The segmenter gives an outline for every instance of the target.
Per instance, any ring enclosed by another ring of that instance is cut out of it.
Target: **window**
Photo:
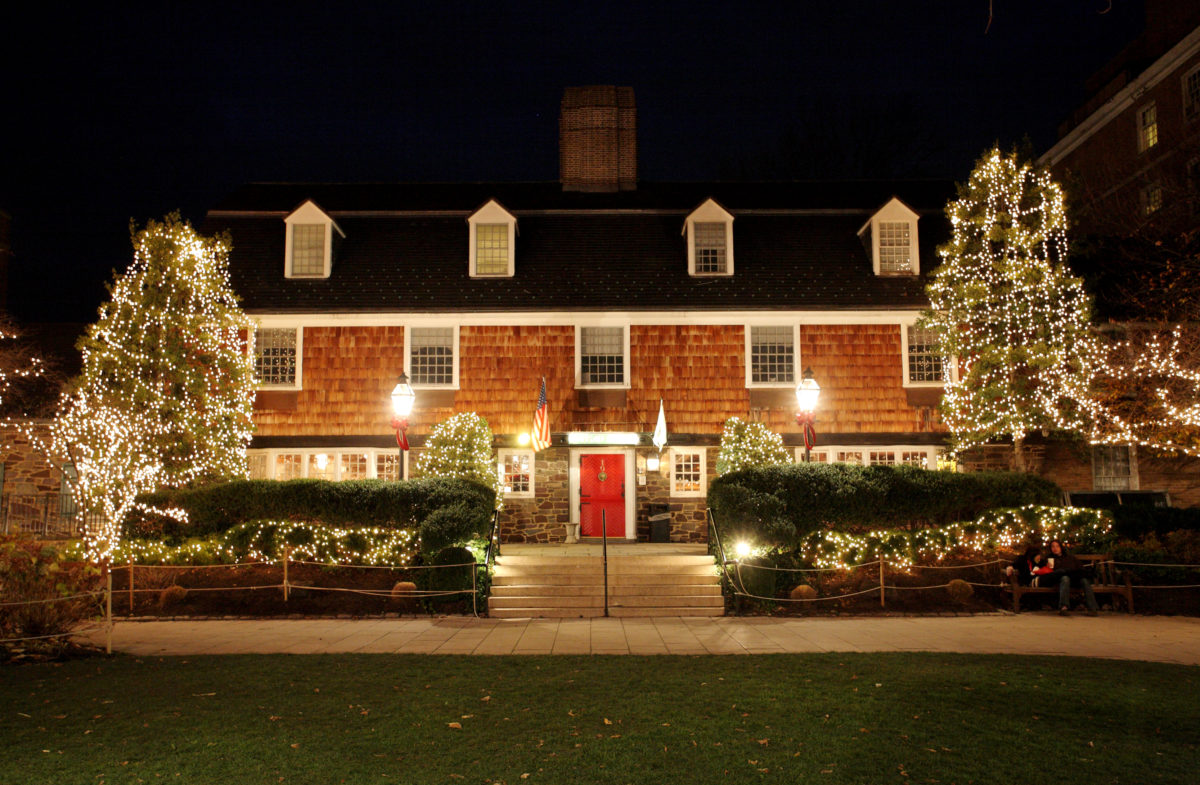
[[[457,383],[457,366],[456,359],[457,327],[412,327],[410,331],[409,370],[408,374],[412,385],[432,387],[454,387]]]
[[[352,480],[365,479],[369,477],[368,468],[368,455],[364,453],[344,452],[339,455],[338,479],[343,480]]]
[[[399,478],[399,453],[390,451],[385,453],[376,453],[375,460],[376,478],[391,481],[397,481]]]
[[[713,199],[709,198],[685,218],[683,233],[686,237],[688,246],[688,273],[693,276],[727,276],[733,274],[733,239],[732,230],[733,216]]]
[[[68,463],[61,466],[59,509],[60,517],[64,522],[75,517],[78,512],[78,506],[74,497],[74,488],[78,478],[78,473],[74,464]]]
[[[928,468],[928,453],[925,451],[902,451],[900,454],[900,464],[923,468]]]
[[[281,481],[302,478],[336,481],[358,480],[371,478],[396,479],[397,452],[393,449],[377,450],[365,448],[349,448],[345,450],[311,448],[281,451],[269,450],[249,450],[247,456],[251,479],[272,479]]]
[[[724,274],[726,270],[726,227],[725,223],[707,222],[697,222],[694,226],[695,260],[695,274]]]
[[[476,227],[476,276],[508,276],[509,265],[508,242],[508,224],[481,224]]]
[[[299,360],[299,328],[288,328],[259,328],[256,333],[255,344],[255,371],[260,387],[300,387]]]
[[[275,455],[275,480],[289,480],[303,477],[304,469],[304,455],[299,453],[283,453]]]
[[[309,199],[285,218],[285,278],[328,278],[331,274],[334,236],[345,237],[344,233],[331,217]]]
[[[1182,86],[1184,118],[1191,121],[1200,115],[1200,66],[1193,69],[1184,76]]]
[[[1162,208],[1163,192],[1161,183],[1153,183],[1141,189],[1141,203],[1142,213],[1144,217],[1149,217]]]
[[[814,449],[811,454],[811,462],[834,463],[845,463],[870,466],[894,466],[903,465],[924,468],[937,468],[938,448],[933,446],[905,445],[889,445],[880,447],[856,446],[831,446]],[[797,462],[802,462],[804,453],[803,446],[795,450]]]
[[[912,228],[910,222],[895,222],[889,221],[879,223],[879,261],[881,274],[910,274],[913,270]]]
[[[580,380],[581,386],[605,385],[617,385],[626,386],[626,327],[578,327]]]
[[[529,450],[500,450],[499,455],[499,462],[498,466],[499,476],[503,490],[506,496],[520,497],[534,497],[534,452]]]
[[[1137,114],[1138,126],[1138,146],[1139,152],[1144,152],[1154,147],[1158,141],[1158,135],[1156,105],[1152,102],[1138,110]]]
[[[895,451],[869,451],[869,461],[868,465],[875,466],[883,465],[892,466],[897,464]]]
[[[269,477],[267,459],[266,453],[247,453],[249,479],[255,480],[268,479]]]
[[[863,465],[863,451],[859,450],[838,450],[833,453],[835,457],[835,462],[842,463],[850,463],[859,465]]]
[[[291,273],[292,277],[300,277],[323,276],[325,271],[325,251],[326,227],[321,224],[296,224],[291,227],[292,235],[292,258]]]
[[[471,278],[512,277],[515,271],[514,248],[517,231],[517,219],[493,198],[468,217],[469,235],[469,271]]]
[[[749,326],[749,385],[793,385],[795,381],[795,328],[791,325],[779,326]]]
[[[938,349],[938,340],[934,331],[909,325],[905,327],[907,362],[907,382],[912,383],[935,383],[940,384],[945,381],[945,370],[942,357]]]
[[[335,461],[331,459],[329,454],[324,452],[310,454],[308,457],[307,477],[311,479],[333,480],[337,479],[336,472],[337,465]]]
[[[1136,463],[1133,448],[1126,446],[1095,446],[1092,451],[1093,479],[1093,489],[1098,491],[1137,490]]]
[[[672,448],[671,453],[670,495],[674,497],[699,497],[706,495],[706,450],[702,448],[693,449],[681,448]]]

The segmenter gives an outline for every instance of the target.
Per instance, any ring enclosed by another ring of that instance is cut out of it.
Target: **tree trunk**
[[[1027,470],[1025,463],[1025,454],[1023,448],[1024,441],[1023,436],[1014,436],[1013,445],[1013,459],[1012,464],[1015,471],[1020,472],[1026,472]]]

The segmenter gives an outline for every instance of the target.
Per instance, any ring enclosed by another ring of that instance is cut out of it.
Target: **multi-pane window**
[[[944,372],[943,359],[938,350],[938,341],[934,331],[907,326],[907,372],[909,382],[944,382]]]
[[[881,273],[909,273],[913,272],[912,231],[911,225],[908,221],[892,222],[884,221],[879,223],[879,260]]]
[[[311,479],[333,480],[336,479],[336,466],[335,462],[331,460],[328,453],[321,452],[308,455],[308,464],[307,477]]]
[[[376,478],[385,480],[394,481],[399,479],[399,453],[388,452],[376,454]]]
[[[486,276],[490,275],[507,276],[509,272],[509,228],[507,224],[477,224],[476,229],[476,275]]]
[[[295,277],[302,276],[325,276],[325,266],[326,226],[322,224],[296,224],[291,227],[292,233],[292,246],[291,275]]]
[[[580,336],[580,359],[581,385],[625,384],[624,327],[581,327],[579,332]]]
[[[267,455],[264,453],[251,453],[247,455],[249,478],[254,480],[269,479],[268,471]]]
[[[1092,453],[1093,473],[1093,490],[1134,490],[1131,454],[1131,448],[1124,446],[1095,446]]]
[[[432,328],[412,328],[410,338],[411,347],[410,362],[410,375],[411,383],[417,385],[454,385],[454,347],[455,339],[453,327],[434,327]]]
[[[255,343],[255,372],[261,386],[294,386],[297,381],[296,375],[297,363],[297,330],[293,328],[261,328],[257,331]]]
[[[927,468],[928,464],[928,460],[926,452],[922,451],[902,451],[900,454],[900,464],[923,468]]]
[[[750,346],[751,382],[755,384],[790,384],[795,382],[795,355],[794,346],[795,334],[792,326],[752,326]]]
[[[869,451],[869,465],[874,466],[884,465],[891,466],[896,464],[896,455],[894,451]]]
[[[368,456],[364,453],[343,452],[339,456],[339,480],[353,480],[364,479],[368,477]]]
[[[1142,210],[1143,216],[1148,217],[1157,212],[1162,207],[1163,191],[1161,183],[1153,183],[1141,189],[1141,194]]]
[[[863,461],[863,452],[851,450],[840,450],[835,452],[835,461],[841,463],[849,463],[862,465]]]
[[[275,479],[280,480],[287,480],[299,478],[304,476],[304,454],[293,453],[281,454],[276,454],[275,463]]]
[[[1191,120],[1200,115],[1200,68],[1196,68],[1183,77],[1183,105],[1185,118]]]
[[[1138,136],[1139,152],[1143,152],[1155,146],[1158,141],[1158,134],[1156,106],[1153,102],[1139,110],[1137,114],[1138,122]]]
[[[532,451],[501,451],[499,471],[504,493],[509,495],[529,496],[533,495],[533,477],[534,455]]]
[[[726,241],[726,235],[727,227],[725,223],[717,222],[695,222],[693,226],[693,234],[695,261],[695,274],[722,274],[727,272]]]
[[[672,448],[671,496],[698,496],[703,494],[705,490],[705,469],[704,462],[705,450],[691,450]]]

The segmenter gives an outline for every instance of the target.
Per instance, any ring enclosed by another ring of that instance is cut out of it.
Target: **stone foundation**
[[[62,483],[62,473],[59,467],[50,462],[34,445],[26,435],[16,428],[3,428],[0,432],[0,491],[4,496],[17,495],[56,494],[60,492]],[[36,422],[30,425],[35,436],[44,440],[48,438],[48,423]]]

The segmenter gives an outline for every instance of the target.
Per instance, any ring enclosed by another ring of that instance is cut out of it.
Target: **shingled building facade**
[[[509,541],[554,542],[598,535],[601,510],[611,538],[645,540],[651,505],[668,504],[672,541],[705,540],[705,496],[725,419],[735,415],[766,423],[802,456],[794,389],[809,367],[821,386],[814,460],[934,466],[945,439],[935,411],[947,368],[914,323],[927,303],[922,290],[945,232],[941,211],[953,188],[942,182],[769,183],[644,183],[636,179],[636,132],[632,90],[612,87],[569,89],[561,105],[561,181],[533,183],[248,185],[209,213],[206,229],[232,233],[232,283],[258,326],[260,388],[250,470],[258,478],[398,476],[388,393],[403,370],[418,393],[409,434],[416,453],[431,425],[461,411],[485,417],[496,435],[497,466],[505,487],[502,535]],[[546,380],[552,444],[535,453],[526,443],[542,377]],[[650,442],[661,399],[670,435],[662,455]]]

